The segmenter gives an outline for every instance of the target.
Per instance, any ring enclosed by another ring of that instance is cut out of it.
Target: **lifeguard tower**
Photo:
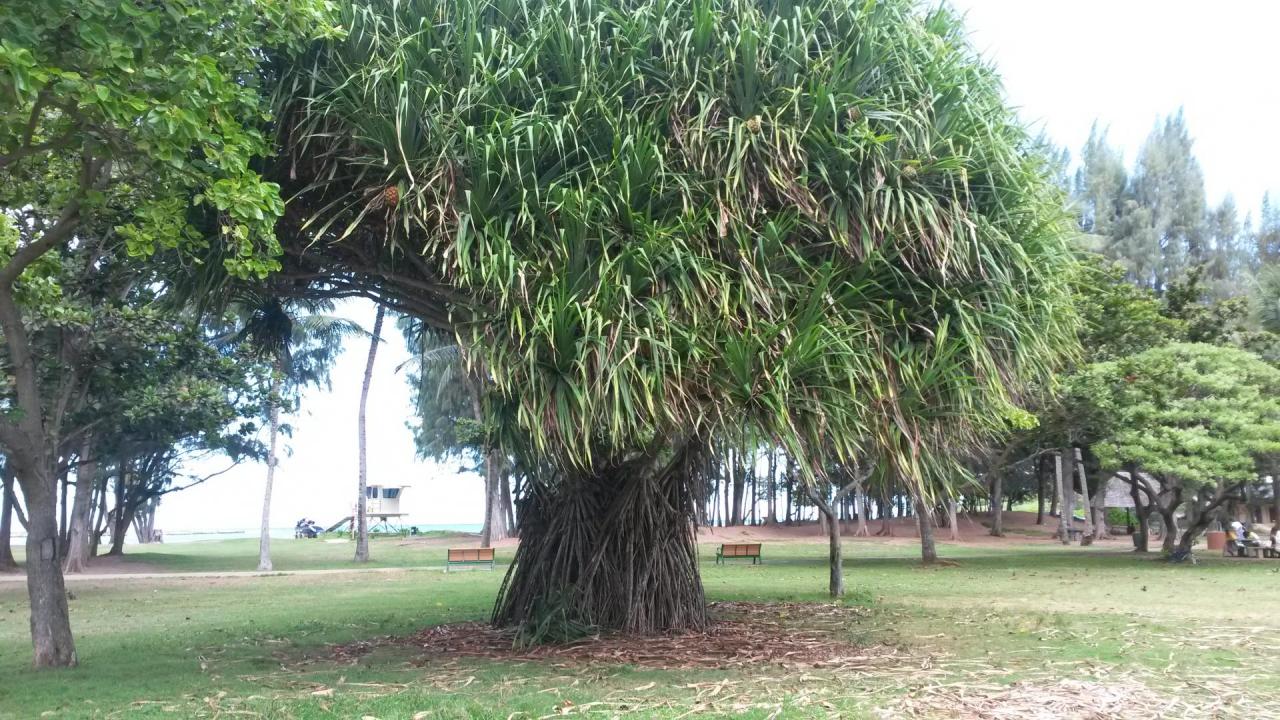
[[[401,519],[407,514],[401,512],[400,502],[407,485],[395,486],[367,485],[366,490],[366,516],[368,520],[370,533],[376,532],[399,533],[403,532]],[[356,511],[353,507],[353,518]]]
[[[401,519],[408,513],[401,512],[400,503],[404,490],[411,486],[405,485],[395,486],[367,485],[365,491],[366,517],[368,524],[368,532],[372,533],[376,532],[402,534],[404,530]],[[349,527],[354,534],[355,516],[358,509],[353,506],[351,515],[339,521],[325,531],[332,532],[344,526]]]

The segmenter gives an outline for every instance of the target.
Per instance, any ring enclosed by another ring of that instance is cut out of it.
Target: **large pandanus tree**
[[[539,0],[377,0],[345,6],[345,39],[325,43],[281,74],[279,178],[292,199],[285,221],[286,271],[340,294],[367,294],[455,335],[487,379],[488,441],[516,457],[532,478],[519,514],[521,543],[494,610],[495,622],[547,628],[589,625],[643,632],[704,625],[706,619],[694,536],[695,476],[710,438],[747,425],[787,449],[810,479],[837,462],[867,459],[927,502],[961,465],[955,459],[1015,418],[1022,389],[1045,380],[1072,343],[1074,327],[1065,280],[1074,266],[1063,236],[1062,203],[1029,139],[1003,101],[998,80],[967,45],[959,22],[946,10],[924,13],[910,0]]]

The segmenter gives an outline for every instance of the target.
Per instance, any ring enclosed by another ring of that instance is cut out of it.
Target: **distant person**
[[[1238,556],[1244,556],[1244,529],[1242,524],[1237,521],[1233,521],[1230,525],[1226,550],[1228,554]]]
[[[1244,530],[1243,546],[1248,547],[1261,547],[1261,539],[1257,533],[1254,530],[1252,524]]]

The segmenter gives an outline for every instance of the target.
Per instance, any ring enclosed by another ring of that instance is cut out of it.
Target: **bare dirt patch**
[[[623,634],[598,634],[565,644],[516,647],[514,631],[471,622],[433,626],[407,637],[390,637],[333,647],[334,658],[351,662],[379,647],[406,647],[419,649],[422,661],[463,658],[547,662],[554,665],[595,664],[622,664],[655,669],[727,669],[756,665],[840,669],[876,666],[902,658],[907,654],[886,646],[859,647],[847,638],[850,627],[869,613],[865,608],[801,603],[774,603],[768,604],[725,602],[709,605],[714,622],[704,631],[640,637]]]

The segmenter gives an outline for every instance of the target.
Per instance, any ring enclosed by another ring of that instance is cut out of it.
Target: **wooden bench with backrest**
[[[762,563],[761,550],[761,544],[757,543],[730,544],[726,543],[721,545],[716,555],[716,564],[720,564],[728,559],[737,558],[750,558],[753,564]]]
[[[447,573],[451,567],[462,566],[487,565],[490,570],[494,569],[495,557],[495,552],[493,548],[450,548],[447,552],[447,563],[445,569]]]

